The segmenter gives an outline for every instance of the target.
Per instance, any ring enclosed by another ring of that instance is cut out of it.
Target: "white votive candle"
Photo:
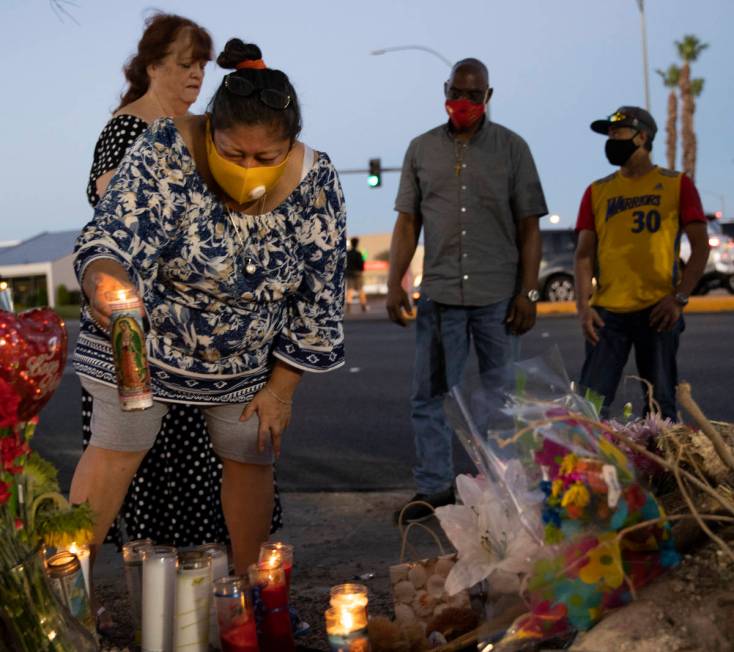
[[[209,652],[209,629],[210,607],[212,599],[211,559],[205,551],[194,550],[179,553],[176,589],[176,614],[174,622],[174,651]]]
[[[206,543],[197,547],[196,549],[207,553],[211,560],[212,582],[229,575],[229,561],[226,546],[220,543]],[[221,649],[220,635],[215,602],[213,599],[210,609],[209,632],[209,645],[217,650]]]

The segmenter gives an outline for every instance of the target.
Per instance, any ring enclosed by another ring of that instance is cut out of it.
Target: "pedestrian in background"
[[[347,252],[346,284],[347,288],[346,304],[348,313],[350,311],[355,292],[357,293],[362,312],[366,312],[368,309],[366,294],[364,288],[364,257],[362,253],[359,249],[359,239],[353,236],[350,240],[350,246]]]
[[[592,131],[609,136],[604,149],[609,162],[620,170],[594,182],[586,189],[581,202],[576,228],[579,235],[575,266],[577,309],[586,343],[586,355],[579,384],[603,397],[602,416],[607,417],[630,352],[634,346],[638,375],[653,386],[653,397],[664,417],[676,421],[677,352],[680,336],[685,326],[682,313],[705,268],[709,251],[706,221],[699,195],[692,181],[682,173],[660,168],[652,163],[651,154],[657,127],[653,118],[645,109],[624,105],[607,118],[591,123]],[[684,269],[680,270],[679,241],[684,232],[691,244],[691,256]],[[644,412],[648,412],[648,385],[642,383]]]
[[[535,323],[541,244],[538,218],[548,213],[541,185],[528,145],[511,130],[488,120],[485,109],[492,95],[487,67],[478,59],[465,59],[455,64],[443,89],[449,121],[413,139],[405,156],[396,204],[398,214],[391,243],[387,306],[390,319],[404,327],[412,306],[401,284],[423,230],[425,253],[421,295],[417,305],[415,369],[411,405],[417,463],[414,472],[417,494],[411,499],[424,501],[436,507],[454,502],[452,436],[443,411],[445,392],[461,381],[472,341],[483,373],[511,362],[517,351],[516,338],[531,329]],[[410,506],[403,515],[408,521],[419,520],[431,514],[426,506]]]

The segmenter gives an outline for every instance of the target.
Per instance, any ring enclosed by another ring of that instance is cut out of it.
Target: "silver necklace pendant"
[[[256,265],[254,263],[251,258],[247,257],[245,267],[245,272],[250,275],[255,273],[257,269]]]

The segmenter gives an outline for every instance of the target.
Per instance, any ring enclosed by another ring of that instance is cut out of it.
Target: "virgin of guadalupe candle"
[[[209,652],[209,622],[212,591],[211,559],[205,551],[194,550],[179,553],[178,560],[174,628],[174,651]]]
[[[206,543],[197,547],[196,550],[204,551],[208,554],[211,560],[212,568],[212,580],[215,581],[220,578],[225,577],[229,575],[229,564],[226,546],[219,543]],[[209,642],[210,646],[216,649],[220,649],[220,637],[217,619],[216,605],[213,599],[210,610],[209,629]]]
[[[59,598],[73,616],[92,632],[96,632],[80,563],[77,557],[71,552],[63,551],[55,554],[46,561],[46,568],[50,583]]]
[[[272,566],[282,565],[285,575],[288,591],[290,590],[294,556],[294,547],[290,544],[280,542],[262,543],[259,554],[259,561],[267,563]]]
[[[365,606],[356,606],[352,607],[329,608],[325,613],[327,635],[331,652],[367,652],[369,648],[367,629],[367,614]]]
[[[79,561],[85,584],[87,595],[91,597],[90,584],[90,549],[88,545],[72,543],[66,550],[76,556]]]
[[[262,652],[291,652],[295,650],[292,628],[288,607],[288,594],[284,571],[281,565],[273,567],[270,563],[259,562],[249,567],[249,576],[255,595],[255,599],[259,600],[262,616],[260,623],[261,634],[260,645]]]
[[[151,546],[143,548],[142,617],[142,652],[173,652],[173,627],[176,587],[177,551],[173,546]]]
[[[214,599],[217,611],[218,627],[223,652],[260,652],[250,586],[247,578],[241,577],[223,577],[214,581]]]
[[[129,600],[132,608],[132,612],[135,629],[135,641],[138,646],[141,641],[142,593],[142,578],[143,558],[142,553],[145,548],[153,545],[153,541],[150,538],[133,540],[123,545],[122,549],[125,577]]]
[[[150,382],[150,375],[147,358],[145,334],[143,327],[143,306],[141,300],[132,292],[123,289],[105,294],[111,311],[111,344],[115,363],[120,406],[123,411],[143,410],[154,405]]]

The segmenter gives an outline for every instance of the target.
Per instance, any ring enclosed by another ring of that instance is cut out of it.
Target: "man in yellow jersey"
[[[605,149],[609,162],[620,170],[589,185],[582,199],[576,227],[579,237],[575,260],[577,309],[586,343],[586,356],[579,384],[604,397],[603,416],[607,416],[633,345],[639,376],[652,384],[654,397],[665,418],[676,419],[675,389],[677,382],[676,357],[680,335],[684,329],[683,310],[705,267],[709,250],[705,216],[698,193],[692,181],[684,174],[658,167],[651,161],[651,150],[657,127],[651,115],[640,107],[623,106],[606,119],[592,122],[591,130],[608,136]],[[684,232],[691,242],[691,256],[683,271],[679,265],[679,241]]]

